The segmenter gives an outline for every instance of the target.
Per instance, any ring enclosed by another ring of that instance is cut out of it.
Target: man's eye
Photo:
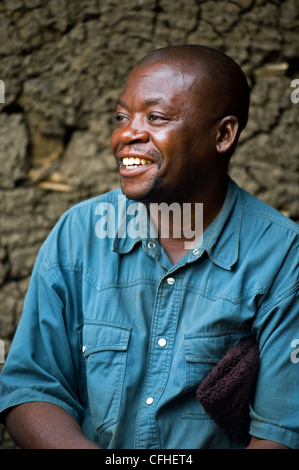
[[[119,122],[123,121],[127,119],[126,116],[122,115],[115,115],[115,119],[118,123]]]
[[[152,121],[161,121],[165,120],[165,118],[161,116],[156,115],[152,115],[148,118]]]

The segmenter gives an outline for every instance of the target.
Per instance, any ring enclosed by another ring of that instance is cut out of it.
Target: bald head
[[[166,47],[153,51],[138,62],[137,67],[157,63],[166,63],[175,65],[180,69],[184,71],[189,71],[198,77],[198,84],[204,84],[205,98],[219,113],[219,117],[233,115],[237,117],[239,121],[239,133],[246,126],[248,118],[249,100],[249,87],[245,76],[241,69],[235,61],[222,52],[215,49],[199,45],[182,45]]]

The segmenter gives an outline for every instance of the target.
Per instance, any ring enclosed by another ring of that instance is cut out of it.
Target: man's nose
[[[149,135],[145,127],[144,123],[140,120],[135,119],[131,119],[128,124],[119,131],[119,138],[123,144],[128,144],[138,142],[148,142],[149,138]]]

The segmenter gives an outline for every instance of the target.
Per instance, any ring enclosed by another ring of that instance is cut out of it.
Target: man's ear
[[[218,124],[218,129],[216,139],[216,148],[219,153],[225,153],[232,149],[234,145],[237,141],[239,126],[239,122],[237,117],[232,115],[224,117]]]

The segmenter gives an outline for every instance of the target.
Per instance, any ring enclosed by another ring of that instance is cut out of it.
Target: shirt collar
[[[197,255],[194,257],[194,250],[190,250],[190,256],[187,262],[194,261],[201,256],[205,250],[212,262],[225,269],[231,270],[237,261],[239,252],[239,240],[242,212],[242,207],[240,195],[240,189],[237,184],[228,177],[228,182],[226,196],[221,210],[219,214],[205,231],[202,238],[194,248],[197,248]],[[149,217],[147,217],[147,222],[148,226],[143,236],[130,237],[119,229],[113,242],[113,251],[124,254],[130,252],[137,243],[147,241],[147,243],[152,239],[149,235]],[[124,219],[118,219],[124,221],[127,213],[128,215],[128,208],[133,204],[139,204],[126,198],[126,204],[121,208]]]
[[[239,243],[240,231],[243,208],[240,193],[240,189],[237,184],[228,177],[227,193],[221,210],[218,215],[206,230],[203,235],[201,243],[201,250],[206,251],[211,260],[216,264],[224,269],[231,270],[238,260],[239,250]]]
[[[118,204],[117,211],[117,220],[122,222],[119,222],[117,232],[113,242],[112,251],[123,254],[130,252],[137,243],[148,238],[147,233],[147,228],[145,227],[143,231],[144,232],[143,236],[138,235],[136,236],[130,236],[129,224],[133,217],[134,209],[135,211],[138,207],[146,209],[143,204],[133,200],[131,200],[123,196],[121,204]],[[145,220],[145,224],[148,224],[149,220],[148,214],[143,220]]]

